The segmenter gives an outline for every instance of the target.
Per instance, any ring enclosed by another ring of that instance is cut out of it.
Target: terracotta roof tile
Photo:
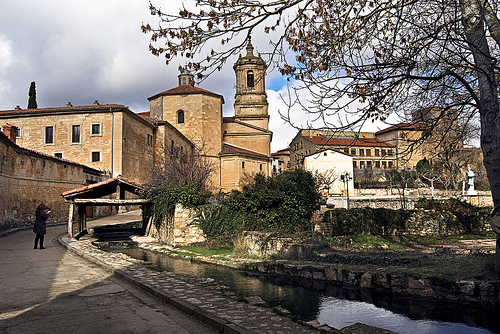
[[[235,146],[228,144],[224,143],[220,155],[229,155],[236,154],[236,155],[240,154],[252,156],[260,158],[263,158],[268,159],[269,157],[264,154],[249,150]]]
[[[28,109],[22,109],[6,110],[0,111],[0,116],[6,114],[25,114],[34,113],[32,114],[41,113],[59,112],[70,111],[81,111],[104,110],[109,110],[110,108],[117,109],[129,109],[123,105],[115,104],[106,104],[104,105],[89,105],[85,106],[55,107],[44,108]]]
[[[126,183],[137,187],[138,188],[143,188],[144,186],[143,184],[135,181],[130,180],[121,176],[116,176],[118,177],[111,178],[97,183],[91,184],[87,186],[74,189],[64,192],[61,195],[66,198],[67,197],[78,194],[110,184],[115,183]]]
[[[223,103],[224,103],[224,99],[222,95],[217,94],[201,88],[189,85],[181,85],[174,88],[164,91],[153,96],[148,98],[148,100],[161,96],[170,95],[178,95],[199,94],[204,94],[214,96],[222,99]]]
[[[140,112],[142,113],[137,113],[138,117],[139,116],[148,122],[154,125],[158,121],[155,119],[150,117],[150,112]]]

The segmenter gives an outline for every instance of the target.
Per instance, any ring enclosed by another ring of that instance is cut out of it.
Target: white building
[[[353,172],[353,157],[346,153],[330,149],[327,149],[304,157],[304,169],[310,171],[314,174],[319,173],[324,177],[326,185],[323,190],[323,195],[347,195],[347,189],[350,193],[354,189]],[[346,174],[348,175],[346,179]]]

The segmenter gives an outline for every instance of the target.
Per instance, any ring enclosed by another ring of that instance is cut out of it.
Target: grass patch
[[[181,248],[181,250],[190,252],[209,257],[211,256],[218,255],[224,256],[225,255],[231,255],[233,252],[234,248],[232,247],[218,247],[208,248],[204,246],[198,245],[192,245],[188,246],[185,246]]]
[[[191,258],[199,256],[200,255],[192,252],[177,250],[167,249],[166,251],[171,254],[179,255],[180,256],[189,257]]]

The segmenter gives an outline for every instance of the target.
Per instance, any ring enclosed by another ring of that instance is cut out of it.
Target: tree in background
[[[181,56],[189,59],[186,67],[197,73],[199,78],[221,69],[229,56],[239,54],[252,33],[270,33],[271,51],[264,55],[271,71],[275,67],[293,83],[288,102],[302,104],[308,112],[324,120],[327,127],[339,130],[360,126],[367,121],[385,120],[394,115],[404,116],[438,105],[441,109],[435,121],[448,117],[456,117],[471,123],[479,113],[481,128],[481,146],[495,208],[500,208],[500,109],[498,89],[500,39],[499,0],[493,0],[302,0],[279,0],[268,2],[244,0],[193,0],[193,8],[169,9],[165,12],[151,4],[151,13],[159,17],[161,24],[154,28],[147,24],[142,27],[144,33],[151,33],[150,51],[156,55],[164,54],[168,64],[174,57]],[[307,105],[298,97],[302,89],[308,91],[312,97]],[[500,273],[500,235],[498,236],[496,269]],[[429,136],[433,129],[432,123],[423,133],[422,140]],[[212,40],[219,43],[217,47],[208,48]],[[355,102],[361,106],[353,111]],[[158,43],[163,39],[165,44]]]
[[[35,82],[31,82],[29,92],[29,97],[27,109],[35,109],[37,108],[36,95]]]
[[[335,167],[330,169],[329,169],[322,172],[315,170],[312,175],[315,183],[318,188],[319,192],[323,194],[327,194],[325,195],[329,197],[331,188],[337,179],[339,179],[340,173],[336,171]]]
[[[203,152],[203,146],[192,145],[191,150],[181,150],[181,146],[173,147],[166,145],[158,148],[157,159],[151,169],[150,173],[151,179],[148,183],[154,187],[165,188],[176,187],[180,188],[190,184],[196,184],[198,191],[211,191],[209,183],[211,175],[215,172],[215,168],[211,162],[206,157]]]

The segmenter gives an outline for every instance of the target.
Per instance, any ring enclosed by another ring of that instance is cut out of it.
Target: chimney
[[[66,107],[72,107],[71,101],[70,103],[69,101],[66,105]]]
[[[3,133],[13,142],[16,143],[17,131],[17,127],[13,125],[9,124],[6,124],[2,126]]]

